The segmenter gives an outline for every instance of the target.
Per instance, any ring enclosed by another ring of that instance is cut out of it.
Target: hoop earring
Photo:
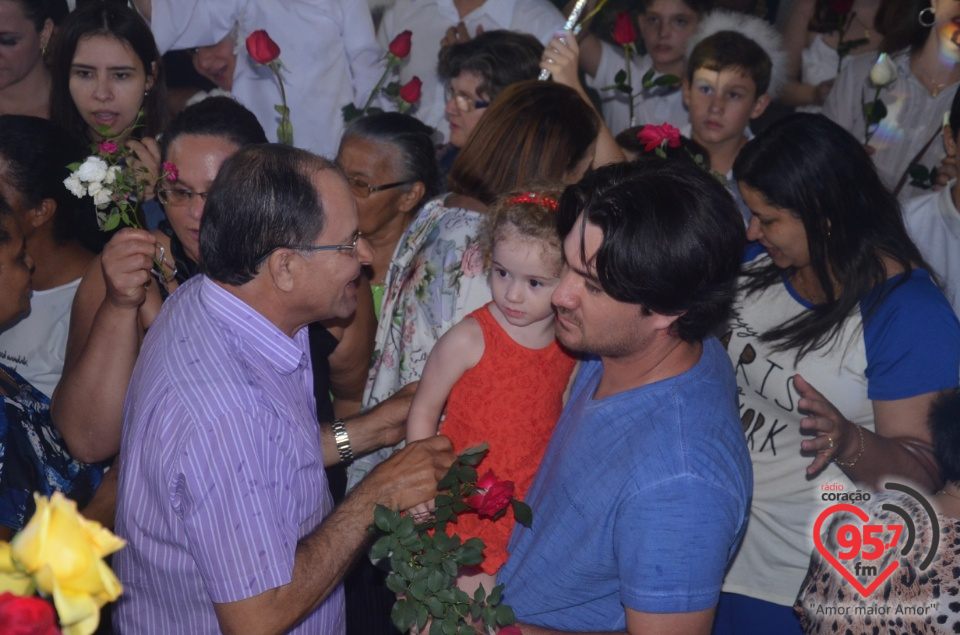
[[[918,21],[921,26],[927,28],[932,27],[936,22],[935,13],[931,7],[926,7],[919,12],[918,17]]]

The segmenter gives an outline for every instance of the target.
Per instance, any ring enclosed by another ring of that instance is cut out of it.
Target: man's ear
[[[293,291],[295,280],[295,271],[300,261],[295,256],[296,252],[292,250],[284,248],[278,248],[267,259],[263,266],[263,270],[266,270],[275,287],[279,290],[286,293]]]
[[[771,101],[770,95],[765,93],[757,98],[756,102],[750,116],[751,119],[755,119],[761,116],[765,112]]]
[[[410,189],[402,194],[399,200],[399,206],[401,211],[405,214],[410,212],[421,200],[425,193],[425,186],[422,182],[418,181],[410,186]]]

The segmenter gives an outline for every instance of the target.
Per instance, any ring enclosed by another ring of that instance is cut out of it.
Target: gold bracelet
[[[840,466],[846,468],[851,468],[855,466],[863,455],[865,449],[865,445],[863,429],[859,424],[854,424],[859,434],[860,440],[860,448],[855,458],[850,461],[842,461],[834,457],[834,462]]]

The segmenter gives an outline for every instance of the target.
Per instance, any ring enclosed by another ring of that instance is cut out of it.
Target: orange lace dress
[[[513,341],[490,313],[489,304],[467,316],[477,320],[483,332],[485,349],[479,363],[465,373],[453,388],[447,402],[446,417],[440,432],[450,437],[458,452],[487,441],[491,449],[477,468],[481,476],[491,469],[500,480],[512,480],[515,484],[515,498],[522,500],[532,480],[562,409],[562,396],[576,361],[555,341],[542,350],[528,349]],[[514,524],[513,508],[508,507],[507,513],[495,522],[471,512],[461,513],[454,530],[463,540],[477,535],[485,542],[483,571],[493,575],[507,559],[506,547]],[[536,523],[536,508],[532,512]]]

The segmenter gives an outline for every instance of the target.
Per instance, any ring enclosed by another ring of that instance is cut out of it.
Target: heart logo
[[[864,587],[856,577],[848,571],[836,557],[826,549],[821,539],[821,529],[823,524],[830,515],[843,511],[853,513],[865,523],[871,518],[864,511],[850,504],[836,504],[824,510],[817,519],[813,530],[816,549],[860,594],[864,599],[872,594],[900,565],[899,561],[891,562],[884,570],[879,573],[874,581],[868,586]]]

